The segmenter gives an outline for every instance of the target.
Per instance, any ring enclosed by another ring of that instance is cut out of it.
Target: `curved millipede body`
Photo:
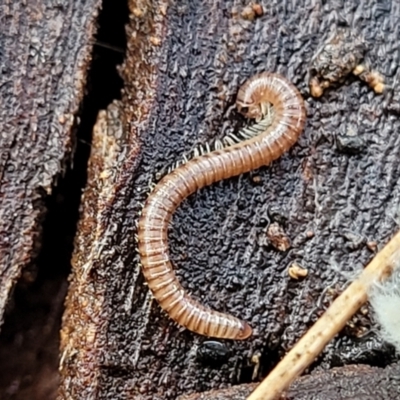
[[[296,87],[280,75],[266,72],[252,77],[243,84],[238,93],[236,104],[238,109],[244,116],[261,121],[266,113],[269,103],[274,107],[274,118],[272,124],[255,136],[229,147],[196,157],[174,170],[160,181],[147,199],[138,224],[138,244],[143,274],[155,298],[168,315],[179,324],[194,332],[211,337],[234,339],[247,339],[252,333],[252,329],[247,323],[229,315],[214,311],[198,303],[187,294],[177,279],[169,257],[167,233],[172,214],[183,200],[197,190],[214,182],[241,174],[268,164],[282,155],[296,142],[304,127],[305,119],[305,108],[303,100]]]

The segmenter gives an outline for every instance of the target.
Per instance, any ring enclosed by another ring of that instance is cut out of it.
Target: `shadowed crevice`
[[[44,200],[46,213],[42,221],[37,222],[42,226],[42,235],[38,243],[39,252],[33,263],[24,270],[9,302],[0,336],[0,398],[4,400],[15,399],[55,399],[58,385],[59,334],[65,298],[74,238],[79,215],[81,194],[86,182],[87,166],[90,151],[91,133],[99,110],[106,108],[109,103],[120,96],[122,81],[118,74],[116,67],[123,61],[126,43],[125,27],[128,17],[128,9],[125,1],[114,2],[105,0],[98,19],[98,33],[93,49],[91,66],[87,77],[86,94],[83,100],[75,133],[76,142],[72,160],[67,160],[65,174],[59,177],[51,195]]]

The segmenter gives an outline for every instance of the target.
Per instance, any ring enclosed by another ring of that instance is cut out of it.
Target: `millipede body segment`
[[[172,214],[184,199],[199,189],[220,180],[239,175],[268,164],[279,157],[295,143],[303,130],[306,116],[304,102],[296,87],[283,77],[277,74],[265,72],[252,77],[243,84],[238,93],[236,103],[238,110],[246,117],[261,121],[265,115],[270,102],[274,109],[274,118],[271,125],[255,136],[234,145],[199,156],[178,167],[160,181],[147,199],[138,224],[138,244],[143,274],[154,297],[171,318],[179,324],[194,332],[211,337],[233,339],[247,339],[252,333],[252,329],[246,322],[229,315],[212,310],[200,304],[186,293],[176,277],[169,255],[167,233]]]

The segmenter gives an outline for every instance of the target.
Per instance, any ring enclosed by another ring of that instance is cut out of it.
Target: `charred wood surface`
[[[121,74],[125,82],[122,100],[100,114],[94,132],[87,187],[85,191],[62,334],[61,365],[62,383],[58,399],[174,399],[180,395],[260,380],[323,312],[355,272],[360,270],[397,229],[400,167],[398,161],[400,147],[398,94],[392,89],[399,78],[398,64],[399,10],[396,2],[354,1],[324,2],[263,1],[256,7],[241,1],[130,1],[131,19],[127,29],[128,50]],[[219,342],[210,346],[210,340],[179,328],[164,314],[150,296],[141,274],[135,247],[136,220],[156,174],[178,160],[195,146],[225,136],[246,124],[234,108],[238,87],[249,77],[261,71],[277,71],[291,80],[300,90],[307,104],[308,118],[304,134],[290,152],[266,168],[209,186],[187,199],[175,213],[169,235],[171,255],[183,286],[196,298],[214,308],[244,318],[254,329],[254,335],[245,342]],[[386,365],[394,356],[373,336],[374,352],[361,337],[374,325],[366,307],[320,357],[316,365],[326,368],[355,361],[363,353],[367,363]],[[380,96],[376,85],[351,73],[359,64],[384,76],[385,90]],[[277,222],[292,245],[282,252],[268,241],[268,226]],[[311,78],[329,82],[319,99],[310,95],[309,83]],[[306,279],[292,280],[287,269],[295,263],[308,270]],[[347,356],[353,349],[360,349],[350,362]]]
[[[398,397],[400,384],[399,373],[400,368],[398,363],[383,369],[364,365],[354,365],[336,368],[326,372],[320,372],[299,378],[292,386],[288,392],[281,395],[280,400],[339,400],[346,399],[363,400],[372,399],[381,400],[394,399]],[[257,384],[246,384],[244,385],[239,385],[226,389],[210,391],[201,394],[183,395],[176,400],[244,400],[252,391]]]
[[[75,117],[84,93],[85,78],[89,62],[95,29],[95,18],[98,12],[99,1],[56,2],[48,1],[11,2],[3,0],[0,4],[0,93],[1,97],[0,120],[0,320],[10,293],[24,266],[28,265],[37,252],[44,210],[43,199],[52,192],[52,187],[65,169],[73,144],[73,128],[76,124]]]
[[[65,275],[69,265],[69,260],[62,251],[57,255],[53,254],[63,248],[64,242],[47,249],[47,256],[43,255],[44,225],[53,225],[47,218],[47,205],[63,201],[54,198],[54,193],[59,194],[58,188],[54,190],[68,168],[75,145],[75,137],[80,107],[86,86],[86,76],[91,60],[91,55],[100,1],[76,1],[40,0],[16,1],[0,0],[0,331],[0,398],[6,400],[35,399],[55,399],[59,380],[57,365],[60,322],[66,288]],[[62,237],[63,224],[53,224],[57,233],[55,237]],[[43,259],[50,260],[43,269]]]

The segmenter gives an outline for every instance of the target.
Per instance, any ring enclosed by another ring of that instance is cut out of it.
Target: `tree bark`
[[[89,1],[33,0],[18,1],[0,0],[0,330],[0,399],[29,399],[34,400],[55,398],[59,380],[57,367],[60,321],[60,317],[67,285],[62,283],[62,277],[69,260],[62,259],[62,255],[47,257],[55,261],[49,268],[51,277],[45,283],[40,279],[43,275],[38,265],[38,255],[43,243],[42,229],[48,204],[53,204],[54,189],[68,168],[75,145],[75,134],[78,123],[78,111],[84,95],[87,71],[90,65],[92,49],[100,0]]]
[[[337,368],[327,371],[322,371],[299,378],[286,393],[282,394],[279,400],[327,400],[356,399],[360,400],[371,399],[380,399],[384,400],[398,398],[400,382],[399,375],[400,364],[394,364],[385,368],[376,368],[363,365],[353,365]],[[244,400],[254,389],[256,384],[248,384],[246,385],[238,385],[227,389],[219,390],[179,397],[177,400]]]
[[[173,3],[131,0],[127,56],[121,71],[125,84],[122,101],[113,103],[99,118],[95,128],[85,193],[73,261],[73,267],[61,338],[61,385],[58,399],[174,399],[179,395],[227,387],[260,379],[315,321],[352,275],[374,256],[374,242],[379,249],[397,229],[400,167],[397,161],[400,144],[397,95],[393,88],[398,80],[398,45],[400,12],[396,2],[377,3],[371,0],[329,2],[277,0],[259,3],[260,8],[232,1],[183,1]],[[255,334],[245,342],[218,342],[221,353],[210,352],[210,341],[177,327],[152,300],[143,281],[135,248],[135,222],[156,173],[178,160],[193,147],[227,135],[246,123],[233,107],[237,90],[248,77],[263,71],[281,72],[299,88],[307,103],[308,119],[304,134],[292,150],[270,166],[208,187],[191,196],[176,212],[170,234],[170,250],[182,284],[196,298],[218,310],[229,312],[250,322]],[[334,33],[344,27],[350,34],[340,38],[345,54],[338,52],[339,60],[332,59],[332,66],[340,71],[319,99],[310,96],[309,81],[314,72],[320,79],[324,70],[310,71],[314,57]],[[351,341],[353,349],[360,345],[359,339],[372,324],[368,313],[360,313],[318,361],[321,368],[347,362],[337,349]],[[48,158],[40,156],[39,172],[17,176],[48,190],[66,151],[56,152],[61,143],[68,148],[69,141],[59,134],[49,135],[47,143],[55,144]],[[361,62],[385,77],[386,92],[379,96],[355,76],[346,74]],[[268,225],[278,222],[292,243],[285,253],[274,248],[267,236]],[[54,132],[63,132],[73,117],[64,108],[52,108]],[[286,268],[296,262],[309,271],[305,280],[291,281]],[[42,120],[23,113],[29,132]],[[17,159],[35,163],[34,151],[19,154]],[[63,101],[69,98],[62,89],[80,86],[73,81],[60,86]],[[355,49],[352,37],[360,37],[365,49]],[[28,260],[21,250],[14,265],[21,265]],[[340,68],[341,63],[356,63],[350,68]],[[9,147],[15,148],[16,139],[10,139]],[[25,233],[33,225],[22,225]],[[16,281],[16,272],[7,281]],[[1,219],[10,225],[11,217]],[[10,207],[11,216],[18,211]]]
[[[78,109],[84,93],[85,79],[91,53],[96,18],[100,1],[77,1],[71,2],[43,1],[13,2],[2,0],[0,4],[0,23],[1,27],[0,46],[0,93],[1,97],[0,120],[0,311],[0,323],[11,291],[25,266],[31,262],[40,246],[41,225],[44,209],[43,200],[50,194],[60,175],[64,172],[73,147],[73,136]]]

